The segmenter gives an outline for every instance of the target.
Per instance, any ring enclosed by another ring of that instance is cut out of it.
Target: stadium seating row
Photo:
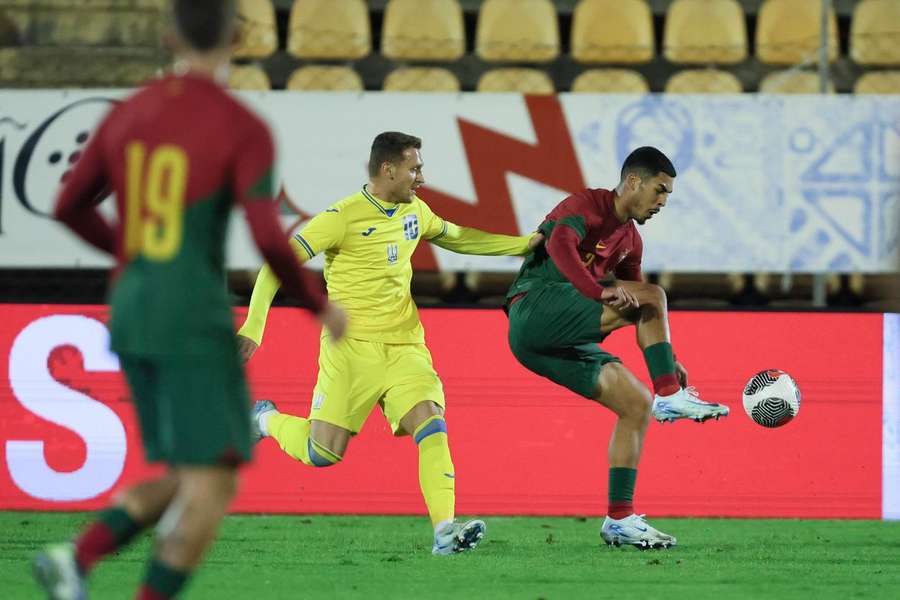
[[[670,63],[705,66],[676,73],[666,82],[666,93],[741,93],[744,87],[735,75],[712,65],[733,65],[749,58],[746,17],[738,0],[674,0],[667,10],[663,35],[663,55]],[[580,0],[574,10],[571,31],[571,57],[578,63],[629,65],[648,63],[656,56],[652,14],[646,0]],[[476,55],[487,63],[546,63],[560,56],[560,38],[555,5],[549,0],[484,0],[479,9],[475,45]],[[398,62],[452,62],[465,55],[466,37],[462,10],[458,0],[387,0],[380,46],[383,56]],[[302,60],[353,60],[365,57],[373,50],[368,8],[363,0],[295,0],[288,24],[287,53]],[[756,19],[756,58],[764,65],[803,65],[817,60],[821,11],[820,0],[765,0]],[[854,9],[850,38],[850,57],[859,65],[900,65],[900,3],[895,0],[861,0]],[[237,58],[265,58],[277,50],[275,15],[271,0],[242,0],[244,26]],[[489,70],[480,76],[476,89],[483,92],[555,93],[555,85],[545,70],[517,66]],[[460,91],[457,75],[445,68],[419,65],[399,67],[383,80],[384,91]],[[363,90],[361,77],[347,65],[307,65],[293,72],[285,87],[302,90]],[[637,71],[619,68],[585,70],[572,82],[572,92],[644,93],[650,90],[645,77]],[[764,93],[819,93],[820,85],[817,75],[794,68],[765,76],[758,89]],[[900,89],[900,71],[874,71],[863,74],[854,85],[855,93],[897,93]],[[234,71],[231,85],[238,89],[269,89],[268,76],[260,69],[248,65]],[[836,17],[829,14],[829,57],[833,62],[839,55]]]
[[[746,18],[738,0],[673,0],[666,13],[662,51],[668,61],[679,64],[735,64],[749,57]],[[580,0],[574,11],[571,30],[571,56],[579,63],[639,64],[649,62],[655,55],[655,38],[651,9],[645,0]],[[488,62],[546,63],[559,57],[561,49],[556,9],[551,0],[484,0],[479,10],[475,44],[476,55]],[[381,43],[382,53],[388,58],[401,61],[456,61],[465,54],[466,40],[462,9],[458,0],[389,0],[385,9]],[[316,60],[361,59],[373,50],[368,8],[363,0],[296,0],[291,10],[286,49],[295,58]],[[756,57],[763,64],[794,65],[818,59],[821,0],[764,0],[757,18],[755,39]],[[894,0],[861,0],[854,9],[850,39],[850,57],[860,65],[900,65],[900,5]],[[270,0],[240,0],[244,22],[242,42],[235,55],[239,58],[265,58],[277,50],[275,11]],[[835,60],[839,53],[836,16],[829,14],[829,59]]]
[[[487,71],[479,79],[477,92],[517,92],[531,94],[553,94],[556,90],[553,81],[545,70],[532,68],[500,68]],[[291,74],[286,86],[287,90],[364,91],[363,78],[350,66],[310,65],[299,68]],[[390,72],[383,82],[383,91],[460,92],[460,82],[454,73],[447,69],[436,67],[403,67]],[[626,69],[590,69],[577,76],[570,91],[581,93],[648,93],[650,89],[646,78],[639,72]],[[665,86],[665,93],[729,93],[736,94],[744,91],[740,80],[732,73],[714,68],[680,70],[669,78]],[[815,94],[820,92],[819,76],[813,72],[798,70],[785,70],[771,73],[764,77],[759,89],[760,93],[785,94]],[[877,72],[864,73],[855,83],[854,92],[858,94],[877,94],[900,93],[900,71]],[[230,87],[239,90],[271,90],[270,78],[261,67],[252,65],[234,65],[230,78]],[[834,83],[828,83],[828,92],[835,93]]]
[[[461,0],[385,0],[381,23],[363,0],[298,0],[276,3],[284,12],[277,14],[272,0],[239,0],[242,27],[237,55],[241,65],[234,70],[231,83],[235,89],[264,90],[276,85],[299,90],[459,91],[463,87],[481,91],[547,93],[569,89],[576,92],[645,93],[651,88],[672,93],[735,93],[754,90],[770,93],[819,93],[818,77],[801,66],[815,60],[821,0],[763,0],[751,28],[755,33],[754,64],[793,65],[783,73],[761,68],[762,81],[745,73],[749,52],[747,16],[738,0],[673,0],[666,10],[659,55],[653,16],[647,0],[578,0],[571,15],[568,52],[561,56],[559,8],[550,0],[485,0],[478,6],[477,21],[469,21],[469,32],[474,31],[474,54],[466,52],[469,43]],[[12,0],[0,3],[0,63],[0,80],[17,87],[134,85],[154,74],[167,60],[158,45],[161,21],[152,14],[163,0],[93,0],[82,8],[73,0]],[[841,89],[864,93],[897,93],[900,89],[900,71],[882,69],[900,63],[900,3],[896,0],[862,0],[855,5],[846,46],[850,60],[869,69],[858,77],[855,70],[840,77]],[[590,67],[561,80],[556,66],[542,66],[562,56],[568,62]],[[637,67],[662,60],[687,67],[684,71],[658,73]],[[839,57],[835,14],[831,14],[830,58]],[[286,32],[284,50],[279,48],[278,15]],[[378,59],[383,68],[372,70],[371,59]],[[465,65],[481,61],[474,71]],[[111,65],[108,57],[121,56]]]

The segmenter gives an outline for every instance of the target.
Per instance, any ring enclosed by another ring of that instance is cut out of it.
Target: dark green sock
[[[169,566],[157,559],[151,561],[144,579],[143,588],[151,590],[158,596],[164,598],[173,598],[182,588],[188,580],[190,573],[177,570]]]
[[[667,342],[660,342],[649,346],[643,350],[644,357],[652,380],[654,380],[662,376],[675,373],[675,363],[673,351],[671,344]]]
[[[637,473],[636,469],[621,467],[610,467],[609,472],[608,499],[608,517],[615,519],[620,519],[628,516],[634,513],[633,506],[633,497]]]
[[[621,467],[613,467],[609,469],[609,484],[608,497],[610,503],[617,502],[631,502],[633,499],[637,473],[636,469]]]
[[[104,511],[98,516],[98,520],[104,522],[116,536],[120,541],[129,538],[144,528],[139,524],[121,507],[114,507]]]

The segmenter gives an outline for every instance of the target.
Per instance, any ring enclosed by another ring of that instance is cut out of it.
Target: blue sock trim
[[[328,458],[319,454],[315,449],[315,445],[310,438],[308,441],[308,451],[311,463],[315,466],[320,467],[327,467],[336,464]]]
[[[443,418],[435,418],[417,433],[414,435],[415,443],[418,444],[424,439],[429,436],[438,433],[447,433],[447,428],[446,423]]]

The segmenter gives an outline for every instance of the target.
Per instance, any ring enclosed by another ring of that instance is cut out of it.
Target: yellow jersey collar
[[[393,207],[386,207],[372,194],[367,189],[367,184],[364,184],[362,188],[362,193],[366,199],[376,207],[383,214],[389,218],[395,214],[399,207],[396,203]]]

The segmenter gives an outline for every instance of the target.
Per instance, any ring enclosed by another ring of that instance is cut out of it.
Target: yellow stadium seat
[[[551,0],[485,0],[480,7],[476,31],[476,51],[479,57],[490,62],[549,62],[559,55],[560,45],[556,9]]]
[[[859,94],[900,94],[900,71],[882,71],[880,72],[871,72],[863,74],[856,82],[854,88],[854,93]]]
[[[571,50],[574,60],[583,63],[646,63],[653,59],[655,51],[653,21],[650,7],[645,0],[580,0],[574,11],[571,33]]]
[[[746,59],[748,51],[746,24],[742,6],[735,0],[676,0],[669,6],[666,16],[663,39],[664,53],[667,60],[677,63],[696,64],[735,64]]]
[[[278,42],[276,28],[274,7],[270,0],[239,0],[238,5],[238,42],[233,54],[234,58],[264,58],[273,54],[277,48]]]
[[[392,72],[386,77],[383,87],[384,91],[448,92],[460,92],[460,83],[456,76],[449,70],[441,68],[410,67],[397,69]]]
[[[766,0],[759,10],[756,26],[756,55],[760,61],[767,64],[792,65],[807,62],[815,62],[818,58],[820,43],[820,34],[821,0]],[[832,9],[829,16],[828,53],[830,62],[838,57],[837,21]]]
[[[228,87],[234,90],[246,90],[263,91],[271,89],[271,83],[268,76],[264,70],[258,66],[252,65],[244,66],[232,65],[229,72]]]
[[[323,91],[363,91],[364,87],[361,77],[352,68],[343,66],[330,66],[310,65],[295,70],[289,78],[286,88],[290,90]]]
[[[650,88],[645,78],[636,71],[624,69],[590,69],[580,74],[572,84],[571,92],[602,93],[641,94],[648,93]]]
[[[856,63],[868,65],[900,65],[900,0],[861,0],[855,7],[851,24],[850,39],[850,56]]]
[[[771,73],[764,77],[760,84],[759,92],[767,94],[820,94],[820,78],[817,73],[808,71],[785,70]],[[828,93],[834,93],[835,89],[832,81],[828,81]]]
[[[699,69],[683,70],[670,77],[665,86],[665,92],[675,94],[739,94],[743,92],[742,85],[735,75],[729,72],[709,68],[711,69]]]
[[[309,59],[345,59],[349,60],[363,58],[371,52],[371,34],[368,8],[363,0],[294,0],[289,22],[288,43],[288,52],[295,57]]]
[[[457,0],[390,0],[385,10],[382,38],[382,53],[387,57],[395,60],[452,61],[459,59],[465,52],[465,33],[462,9]]]
[[[516,68],[500,68],[485,72],[478,81],[477,92],[517,92],[525,94],[546,95],[555,93],[554,84],[546,72],[538,69]]]

